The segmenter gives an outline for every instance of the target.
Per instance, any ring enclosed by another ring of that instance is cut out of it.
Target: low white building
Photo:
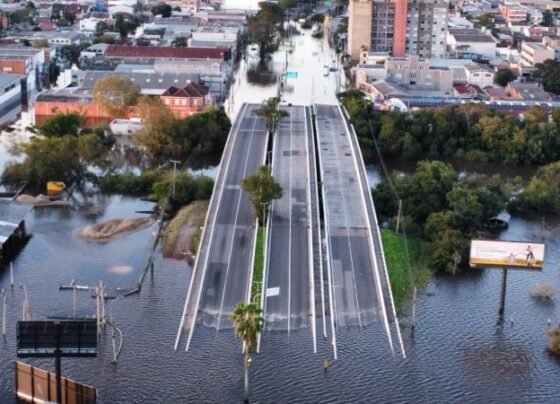
[[[102,57],[105,53],[109,45],[104,43],[97,43],[99,44],[94,44],[92,45],[80,52],[80,58],[89,59],[93,59],[97,57]]]
[[[448,19],[448,27],[451,28],[457,28],[470,29],[474,28],[474,24],[471,21],[459,15],[457,16],[449,16]]]
[[[140,118],[132,118],[130,119],[114,119],[110,124],[110,128],[113,134],[119,136],[129,136],[134,134],[142,128],[142,122]]]
[[[494,81],[494,73],[493,69],[486,65],[475,63],[469,63],[464,65],[465,74],[468,84],[475,85],[479,86],[480,88],[484,88],[492,86]]]
[[[496,50],[497,40],[488,32],[476,29],[456,29],[450,28],[448,31],[447,43],[448,49],[448,56],[458,58],[471,58],[481,57],[489,59],[493,59],[496,55]]]

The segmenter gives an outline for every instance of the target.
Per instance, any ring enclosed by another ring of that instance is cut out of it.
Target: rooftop
[[[167,58],[172,59],[225,59],[226,50],[218,48],[190,48],[178,47],[180,48],[168,47],[135,46],[127,45],[110,45],[107,50],[105,56],[117,58],[122,57],[136,58],[159,59]]]
[[[24,76],[9,74],[0,73],[0,90],[20,81]]]
[[[163,73],[155,72],[151,73],[145,72],[117,71],[113,72],[101,71],[86,71],[81,82],[81,88],[85,90],[92,89],[97,81],[102,78],[108,76],[124,76],[129,78],[141,89],[144,94],[160,94],[171,86],[181,87],[190,82],[199,82],[199,74],[171,73]]]
[[[178,88],[174,86],[169,87],[161,96],[186,97],[190,98],[197,97],[206,97],[209,93],[209,88],[205,86],[199,84],[193,83],[189,83],[182,88]]]
[[[481,31],[477,29],[462,29],[448,28],[449,35],[454,37],[457,42],[467,42],[490,43],[496,43],[496,40],[489,34]]]

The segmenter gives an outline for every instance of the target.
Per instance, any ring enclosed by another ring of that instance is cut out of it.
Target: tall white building
[[[406,53],[420,56],[426,58],[444,58],[446,54],[447,23],[448,19],[448,0],[409,0],[408,5],[407,20]]]

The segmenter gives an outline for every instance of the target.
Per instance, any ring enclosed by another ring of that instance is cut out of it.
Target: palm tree
[[[283,118],[289,116],[288,112],[278,109],[278,105],[280,101],[280,99],[276,97],[273,97],[268,99],[264,105],[260,108],[253,111],[253,114],[266,119],[267,127],[272,134],[276,128],[276,124]]]
[[[261,329],[263,320],[260,308],[254,303],[248,304],[242,303],[238,303],[234,309],[231,319],[235,325],[235,334],[243,341],[244,345],[244,402],[248,404],[249,389],[248,370],[251,350],[256,344],[258,335]]]

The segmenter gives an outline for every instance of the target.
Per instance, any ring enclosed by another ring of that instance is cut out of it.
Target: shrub
[[[556,288],[553,284],[535,283],[529,293],[531,297],[535,298],[546,299],[552,299],[556,292]]]
[[[560,355],[560,328],[556,327],[547,331],[547,335],[549,339],[549,342],[547,348],[549,352],[555,355]]]

